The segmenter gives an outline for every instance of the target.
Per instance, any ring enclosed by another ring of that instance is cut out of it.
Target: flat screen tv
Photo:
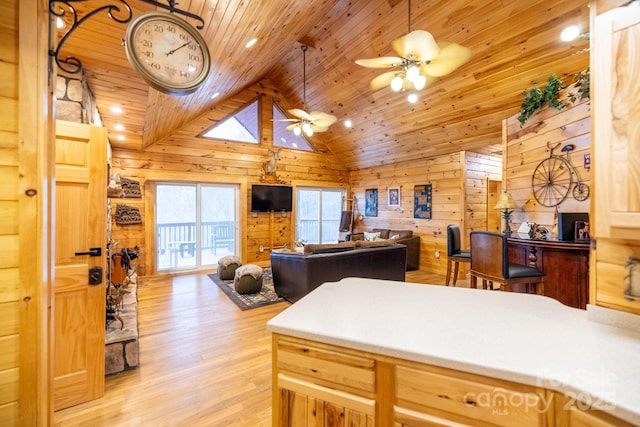
[[[577,213],[558,213],[558,239],[564,241],[575,241],[575,225],[576,221],[589,222],[589,214],[585,212],[581,212]]]
[[[280,212],[285,211],[290,212],[292,209],[292,186],[268,185],[252,185],[251,194],[251,212]]]

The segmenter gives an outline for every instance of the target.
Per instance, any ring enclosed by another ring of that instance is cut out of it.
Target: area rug
[[[260,292],[253,294],[240,294],[235,291],[233,280],[221,280],[217,274],[209,274],[210,279],[243,311],[246,310],[261,307],[286,301],[286,300],[278,296],[274,290],[271,268],[263,269],[263,285]]]

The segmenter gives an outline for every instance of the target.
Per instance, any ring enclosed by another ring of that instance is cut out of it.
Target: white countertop
[[[347,278],[335,283],[325,283],[268,322],[267,327],[273,332],[424,363],[542,387],[588,399],[597,406],[629,422],[640,425],[640,317],[589,306],[587,311],[568,307],[553,299],[536,295],[357,278]],[[616,323],[617,316],[624,317],[630,330],[591,319],[597,318]]]

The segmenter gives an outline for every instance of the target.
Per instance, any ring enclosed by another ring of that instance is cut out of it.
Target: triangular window
[[[291,122],[285,121],[278,121],[287,118],[278,105],[274,101],[273,106],[273,145],[279,147],[301,150],[314,152],[314,149],[304,136],[297,136],[291,131],[286,130],[286,127],[291,124]]]
[[[257,99],[249,105],[223,121],[205,131],[198,136],[213,139],[258,144],[260,139],[259,128],[259,99]]]

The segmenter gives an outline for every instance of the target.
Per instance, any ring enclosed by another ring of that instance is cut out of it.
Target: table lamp
[[[519,207],[514,200],[511,194],[506,191],[502,192],[498,201],[494,208],[494,209],[498,209],[503,210],[502,216],[505,221],[505,229],[503,230],[503,234],[508,237],[513,233],[510,227],[510,220],[513,209],[519,208]]]

